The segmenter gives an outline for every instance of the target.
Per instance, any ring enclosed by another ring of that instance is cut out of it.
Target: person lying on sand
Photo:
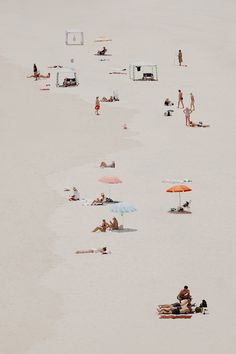
[[[104,96],[101,100],[101,102],[113,102],[114,100],[114,99],[111,95],[109,99],[105,97]]]
[[[73,187],[74,194],[73,195],[69,197],[69,201],[75,201],[80,200],[80,196],[78,191],[76,187]]]
[[[100,164],[100,168],[115,168],[115,161],[110,162],[112,163],[107,163],[104,161],[103,160]]]
[[[177,304],[167,305],[160,305],[157,309],[157,310],[160,315],[163,314],[178,314],[191,313],[193,312],[191,302],[190,300],[182,300],[180,304],[175,303]]]
[[[118,220],[114,217],[113,216],[112,221],[109,222],[109,229],[112,230],[119,230]]]
[[[48,66],[48,68],[63,68],[63,66],[59,65],[56,65],[52,66]]]
[[[106,232],[106,231],[109,227],[109,225],[104,218],[102,221],[102,224],[96,227],[92,232],[96,232],[98,231],[102,232]]]
[[[74,253],[79,254],[90,254],[99,253],[104,255],[105,254],[110,254],[111,252],[107,250],[107,247],[103,247],[103,248],[92,249],[84,250],[79,250]]]
[[[202,128],[210,127],[210,125],[205,125],[201,122],[197,123],[195,123],[191,121],[190,122],[189,127],[204,127]]]
[[[43,78],[47,79],[50,78],[50,73],[49,73],[46,75],[40,74],[40,72],[36,72],[38,73],[34,73],[33,75],[27,76],[27,78],[35,78],[35,81],[41,79],[39,78]]]
[[[92,205],[101,205],[105,202],[106,198],[104,193],[101,193],[101,197],[99,197],[94,200],[93,201],[91,204]]]

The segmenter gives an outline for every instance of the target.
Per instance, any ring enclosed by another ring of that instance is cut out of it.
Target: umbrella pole
[[[181,208],[181,196],[179,191],[179,205]]]

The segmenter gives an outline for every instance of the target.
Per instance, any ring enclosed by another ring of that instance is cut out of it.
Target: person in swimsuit
[[[190,108],[193,112],[195,109],[195,98],[193,94],[191,92],[190,95]]]
[[[101,205],[105,202],[106,198],[104,193],[101,193],[101,197],[99,197],[94,200],[93,201],[91,204],[92,205]]]
[[[192,110],[187,107],[183,110],[183,111],[185,115],[186,122],[186,126],[189,126],[190,124],[191,118],[190,114],[192,113]]]
[[[206,124],[201,123],[203,122],[195,123],[191,121],[190,122],[189,127],[204,127],[202,128],[210,127],[210,125]]]
[[[183,97],[183,93],[179,88],[178,93],[178,109],[181,103],[182,108],[184,108]]]
[[[109,228],[109,224],[107,223],[105,219],[104,220],[103,218],[102,223],[101,225],[96,227],[92,232],[96,232],[98,231],[102,232],[106,232],[107,228]]]
[[[102,247],[104,248],[93,249],[83,250],[79,250],[74,253],[79,254],[91,254],[89,253],[93,254],[96,253],[107,254],[111,253],[107,250],[107,247]]]
[[[97,95],[95,103],[95,114],[98,115],[99,115],[100,105],[99,97]]]
[[[100,165],[100,168],[115,168],[115,161],[113,161],[109,164],[104,161],[102,161]]]
[[[110,230],[119,230],[118,220],[114,217],[113,216],[112,222],[111,220],[109,226]]]
[[[80,196],[78,191],[76,187],[73,187],[74,194],[70,197],[69,196],[69,201],[76,201],[80,200]]]
[[[189,299],[187,300],[191,299],[190,290],[189,291],[188,286],[185,285],[183,289],[181,289],[177,297],[177,298],[180,302],[182,300]]]
[[[181,50],[178,51],[178,56],[179,66],[181,66],[183,62],[183,55]]]

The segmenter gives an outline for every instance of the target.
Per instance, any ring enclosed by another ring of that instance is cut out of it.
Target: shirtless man
[[[184,108],[183,97],[183,93],[179,88],[178,93],[178,108],[180,108],[179,105],[180,107],[180,103],[183,109]]]
[[[191,92],[190,95],[190,108],[193,112],[195,109],[195,98],[193,94]]]
[[[190,293],[190,289],[189,291],[188,286],[185,285],[183,289],[181,289],[177,297],[178,300],[180,301],[186,299],[191,299]]]

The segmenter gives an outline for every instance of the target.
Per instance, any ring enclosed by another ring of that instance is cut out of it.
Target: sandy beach
[[[235,257],[234,217],[235,213],[234,183],[235,179],[235,109],[234,105],[235,47],[235,3],[230,0],[186,2],[148,0],[144,5],[140,0],[135,5],[131,0],[114,4],[104,0],[99,3],[76,1],[70,2],[53,0],[49,3],[43,0],[39,3],[26,1],[0,4],[0,30],[1,150],[1,275],[1,353],[8,354],[78,353],[85,354],[120,354],[221,353],[234,354],[236,326],[234,304],[236,289],[234,279]],[[157,304],[176,301],[177,293],[186,283],[189,287],[195,303],[207,299],[209,315],[194,316],[191,320],[160,320],[156,312]],[[136,207],[136,212],[125,215],[125,225],[131,232],[91,233],[103,218],[110,220],[114,215],[108,206],[90,206],[85,203],[110,190],[114,200],[128,202]],[[158,82],[136,82],[129,79],[129,75],[108,74],[117,68],[128,68],[130,63],[141,61],[155,63],[158,68]],[[167,210],[178,205],[178,195],[165,192],[171,185],[163,180],[189,179],[192,192],[183,194],[182,201],[191,200],[191,215],[171,215]],[[56,88],[55,83],[56,70],[47,68],[54,65],[71,66],[77,71],[80,84],[75,88]],[[189,93],[193,92],[196,99],[196,110],[192,114],[193,121],[209,124],[209,128],[186,128],[183,110],[176,107],[179,88],[183,91],[185,105],[190,105]],[[84,46],[65,46],[65,31],[68,27],[84,30],[85,42]],[[102,62],[94,53],[103,46],[93,40],[102,35],[113,38],[107,46],[112,55]],[[102,103],[99,117],[94,114],[95,97],[111,96],[114,90],[119,92],[120,102]],[[51,72],[51,79],[35,81],[25,77],[32,74],[33,63],[37,63],[41,73]],[[78,250],[99,248],[107,245],[112,254],[74,254]],[[98,180],[105,175],[119,176],[123,183],[109,187]],[[69,202],[68,197],[73,186],[78,187],[83,202]],[[164,117],[166,96],[175,103],[172,117]],[[101,160],[116,161],[116,169],[99,169]],[[178,67],[177,54],[181,47],[186,67]],[[49,82],[50,91],[42,91]]]

